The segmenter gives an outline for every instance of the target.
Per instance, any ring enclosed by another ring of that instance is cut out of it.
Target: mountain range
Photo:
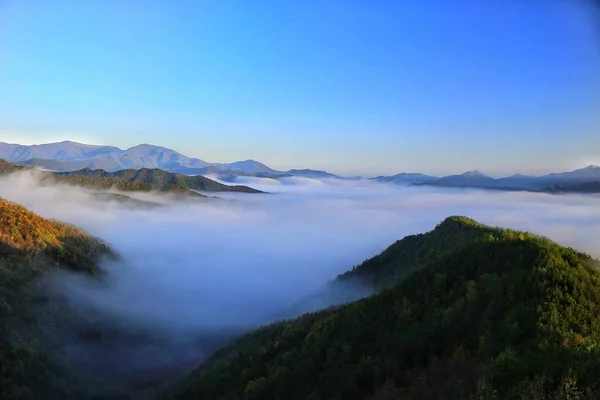
[[[249,176],[275,179],[294,176],[317,178],[342,178],[336,175],[321,171],[306,169],[292,169],[288,171],[278,171],[254,160],[247,160],[228,163],[210,163],[197,158],[191,158],[173,150],[159,146],[144,144],[138,145],[124,150],[114,146],[102,146],[83,144],[70,141],[35,145],[26,145],[12,144],[0,142],[0,158],[16,164],[34,166],[55,171],[67,172],[80,170],[85,168],[100,169],[110,172],[126,169],[157,168],[170,172],[188,175],[215,175],[220,179],[227,181],[232,181],[239,176]]]
[[[109,172],[131,169],[158,169],[183,175],[210,175],[227,182],[235,182],[238,177],[252,177],[278,179],[289,177],[301,177],[317,179],[361,179],[361,177],[346,178],[325,171],[308,169],[292,169],[285,171],[279,171],[255,160],[248,160],[229,163],[209,163],[197,158],[191,158],[168,148],[147,144],[143,144],[124,150],[114,146],[102,146],[83,144],[70,141],[33,145],[20,145],[0,142],[0,158],[16,164],[32,166],[53,171],[70,172],[85,169],[99,169]],[[500,178],[494,178],[476,170],[468,171],[462,174],[439,177],[418,173],[408,173],[404,172],[390,176],[379,176],[369,179],[373,181],[402,185],[429,186],[517,191],[528,191],[552,193],[600,193],[600,166],[591,165],[574,171],[554,173],[538,176],[518,174]]]
[[[462,174],[439,177],[414,173],[403,173],[392,176],[381,176],[371,179],[380,182],[386,182],[404,185],[448,187],[457,188],[473,188],[510,191],[526,191],[556,193],[600,193],[600,166],[590,165],[586,167],[569,172],[554,173],[538,176],[517,174],[500,178],[494,178],[476,170],[468,171]]]

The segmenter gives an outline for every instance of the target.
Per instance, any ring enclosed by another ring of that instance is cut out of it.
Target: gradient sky
[[[395,1],[306,0],[302,1],[42,0],[0,0],[0,140],[28,144],[66,139],[127,147],[143,142],[162,145],[214,163],[253,158],[279,169],[308,167],[350,174],[372,174],[405,172],[456,173],[476,168],[492,174],[519,172],[534,173],[570,169],[600,162],[600,30],[590,5],[584,0],[451,0]]]

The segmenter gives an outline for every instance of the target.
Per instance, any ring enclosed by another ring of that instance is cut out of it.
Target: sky
[[[129,147],[141,143],[158,144],[213,163],[254,158],[276,169],[313,168],[344,174],[388,174],[400,172],[458,173],[475,168],[491,174],[536,173],[564,170],[600,163],[600,34],[599,15],[586,0],[521,1],[511,0],[342,1],[338,0],[271,1],[63,0],[0,0],[0,140],[25,144],[64,140]]]

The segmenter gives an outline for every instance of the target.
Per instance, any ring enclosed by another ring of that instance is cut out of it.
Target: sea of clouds
[[[365,180],[356,181],[332,179],[285,178],[281,180],[245,178],[238,182],[263,190],[269,194],[219,193],[220,200],[191,199],[187,201],[176,200],[159,194],[135,194],[138,199],[163,203],[163,207],[144,209],[94,198],[91,191],[64,185],[40,186],[37,172],[23,172],[0,178],[0,196],[23,205],[43,216],[75,224],[107,242],[120,256],[120,261],[104,263],[108,276],[100,283],[76,276],[60,276],[60,288],[79,307],[97,310],[102,315],[168,338],[170,344],[150,356],[166,365],[206,357],[214,348],[199,344],[197,338],[207,333],[240,332],[271,321],[273,316],[321,288],[338,274],[377,254],[403,236],[429,230],[449,215],[464,215],[486,224],[531,231],[600,257],[600,200],[599,196],[565,195],[398,186]],[[122,355],[117,349],[107,368],[116,371],[124,365],[134,369],[152,364],[146,356],[133,364],[122,363],[124,358],[135,359],[132,354],[148,353],[128,344]],[[81,359],[85,344],[70,349]],[[85,357],[92,358],[103,352],[101,347]]]

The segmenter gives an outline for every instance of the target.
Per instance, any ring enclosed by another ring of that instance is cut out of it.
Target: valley
[[[0,2],[0,400],[600,400],[600,89],[600,1],[158,1],[8,1]]]
[[[600,299],[600,274],[598,259],[526,231],[498,228],[453,213],[460,211],[488,221],[511,221],[506,216],[543,205],[544,214],[528,227],[590,250],[597,250],[597,202],[585,196],[547,201],[546,194],[507,194],[504,200],[492,191],[483,198],[448,192],[440,203],[439,191],[381,186],[303,186],[273,188],[277,195],[264,197],[242,192],[223,193],[236,202],[175,202],[168,208],[139,204],[132,208],[125,199],[94,205],[79,198],[90,186],[70,183],[66,192],[60,180],[42,180],[17,190],[24,169],[4,163],[0,195],[26,203],[52,217],[66,218],[69,224],[47,220],[14,203],[2,199],[1,241],[2,329],[2,398],[89,398],[105,399],[350,398],[494,398],[532,398],[522,396],[558,396],[566,390],[593,397],[598,391],[593,375],[598,370],[596,348]],[[584,230],[575,219],[558,222],[560,231],[553,231],[547,220],[573,207],[590,212],[587,238],[555,235]],[[166,176],[127,172],[107,176],[155,184]],[[103,238],[98,240],[71,224],[81,223]],[[86,171],[90,179],[102,179],[106,172]],[[358,229],[367,230],[370,238],[348,234]],[[42,197],[60,200],[52,207]],[[364,198],[365,189],[377,192]]]

